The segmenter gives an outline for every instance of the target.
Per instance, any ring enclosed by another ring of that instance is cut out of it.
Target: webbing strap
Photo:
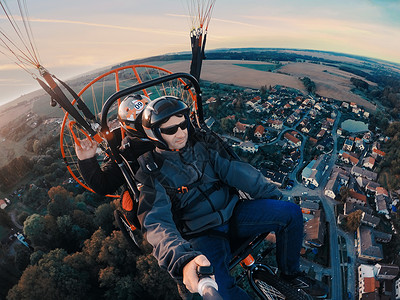
[[[94,115],[86,105],[76,93],[70,86],[55,76],[53,75],[54,78],[66,88],[73,98],[76,100],[78,109],[81,110],[84,115],[87,119],[94,120],[95,118],[95,116]]]

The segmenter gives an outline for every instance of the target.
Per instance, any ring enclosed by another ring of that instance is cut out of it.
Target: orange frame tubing
[[[76,125],[76,121],[69,121],[68,126],[75,143],[79,146],[77,147],[81,147],[81,145],[79,139],[77,138],[73,129],[73,126]],[[92,139],[83,129],[78,127],[79,130],[91,141],[92,141]]]
[[[132,69],[139,83],[143,83],[139,75],[136,70],[138,68],[147,68],[156,69],[164,72],[168,74],[172,74],[172,72],[160,67],[142,64],[137,65],[131,65],[117,68],[109,71],[97,77],[87,84],[78,94],[79,97],[90,87],[96,82],[105,77],[112,74],[115,74],[116,86],[116,91],[120,91],[119,76],[119,72],[126,69]],[[69,115],[67,111],[64,116],[61,128],[60,141],[60,146],[61,152],[65,162],[66,162],[65,155],[65,151],[63,143],[63,134],[67,121],[69,121],[68,117]],[[95,193],[92,189],[83,183],[73,172],[70,166],[66,163],[68,170],[75,181],[83,187],[90,191]],[[189,90],[189,92],[194,102],[195,110],[198,110],[197,96],[193,92]],[[102,142],[102,138],[97,134],[93,137],[98,143]],[[118,195],[106,195],[109,197],[118,198]],[[184,84],[186,83],[182,79],[178,78],[178,80]],[[143,90],[144,94],[148,97],[147,90]],[[71,103],[73,106],[76,102],[75,98]],[[89,136],[85,132],[81,129],[82,133],[83,131],[86,136]],[[75,141],[74,132],[73,137]]]

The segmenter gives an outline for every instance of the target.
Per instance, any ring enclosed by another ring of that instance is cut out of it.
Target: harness
[[[172,187],[165,183],[165,180],[160,180],[160,184],[162,185],[165,190],[171,201],[172,211],[174,221],[178,228],[179,229],[183,229],[185,225],[182,219],[183,214],[180,205],[181,195],[187,193],[196,188],[199,192],[198,196],[194,199],[191,200],[189,204],[185,206],[185,209],[189,209],[198,203],[204,201],[208,201],[211,206],[215,210],[209,196],[216,191],[221,189],[223,185],[222,181],[218,180],[210,187],[203,191],[200,187],[204,173],[204,167],[201,174],[201,175],[196,181],[189,184],[185,186],[177,187]],[[159,155],[155,154],[152,150],[142,155],[142,161],[140,162],[141,166],[145,168],[148,174],[154,178],[156,178],[160,172],[161,167],[163,163],[163,158]]]

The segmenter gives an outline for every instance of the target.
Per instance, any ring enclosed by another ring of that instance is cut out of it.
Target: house
[[[395,298],[396,300],[400,299],[400,278],[396,280],[395,283]]]
[[[281,130],[283,126],[283,122],[280,120],[270,120],[268,121],[271,127],[278,130]]]
[[[287,121],[288,124],[293,124],[296,120],[296,118],[294,114],[293,114],[289,116],[286,121]]]
[[[307,185],[311,185],[315,187],[318,187],[322,177],[324,175],[325,169],[326,164],[328,157],[324,155],[321,155],[321,156],[314,160],[313,160],[303,169],[302,174],[302,178],[303,182]]]
[[[216,98],[214,97],[210,97],[210,98],[206,100],[206,104],[212,103],[216,102]]]
[[[364,205],[364,207],[367,203],[367,199],[365,195],[358,193],[351,189],[352,190],[349,190],[348,196],[346,200],[346,201],[356,203],[360,205]]]
[[[361,223],[374,228],[379,224],[380,220],[381,219],[365,212],[363,212],[361,218]]]
[[[321,127],[322,130],[328,131],[329,127],[330,129],[329,122],[325,120],[326,121],[322,122]]]
[[[337,135],[341,136],[343,133],[342,129],[340,128],[338,128],[337,131]]]
[[[358,277],[359,295],[359,299],[367,299],[388,300],[392,299],[392,292],[396,290],[393,287],[393,281],[396,277],[399,271],[398,266],[390,264],[378,264],[372,265],[360,264],[358,268]]]
[[[364,111],[363,115],[365,119],[366,118],[369,118],[370,114],[368,111]]]
[[[370,143],[372,138],[372,134],[369,130],[368,132],[365,132],[363,136],[363,139],[365,143]]]
[[[315,119],[317,115],[318,114],[316,110],[312,109],[309,111],[309,114],[310,118]]]
[[[378,290],[380,286],[379,282],[375,277],[374,272],[374,268],[372,265],[360,264],[358,268],[358,281],[359,291],[358,289],[359,295],[358,299],[365,299],[364,295],[372,293],[377,293],[378,295]]]
[[[352,107],[352,112],[356,114],[359,114],[361,111],[362,110],[358,107],[354,107],[353,109]]]
[[[376,211],[380,214],[389,215],[389,211],[388,210],[386,200],[388,198],[381,194],[382,195],[375,195],[375,197]]]
[[[399,268],[397,265],[389,264],[381,264],[377,263],[379,264],[375,264],[374,269],[376,278],[380,280],[392,280],[396,278],[399,272]]]
[[[362,225],[357,229],[357,253],[359,258],[369,261],[375,262],[379,261],[383,259],[383,253],[381,244],[376,244],[375,238],[372,229],[366,227]]]
[[[375,149],[372,150],[372,152],[371,156],[373,156],[375,158],[379,157],[383,157],[387,154],[386,153],[380,150],[375,148]]]
[[[246,124],[240,123],[242,122],[237,122],[235,125],[234,129],[233,127],[233,132],[236,133],[244,133],[246,130],[246,126],[247,128]]]
[[[310,132],[312,128],[311,124],[307,124],[305,127],[301,128],[301,131],[304,133],[309,133]]]
[[[349,108],[349,103],[347,102],[342,102],[342,103],[341,107],[347,109]]]
[[[247,100],[246,105],[249,106],[254,109],[254,108],[256,105],[258,101],[258,100],[253,99],[248,101]]]
[[[356,180],[357,184],[362,188],[363,188],[366,193],[374,193],[376,192],[376,188],[380,186],[379,184],[373,181],[371,181],[360,176],[356,178]]]
[[[258,151],[258,149],[253,142],[249,141],[244,141],[246,142],[241,142],[239,145],[240,148],[244,151],[254,153]]]
[[[326,231],[325,223],[325,219],[323,211],[319,210],[314,213],[314,218],[305,223],[304,228],[305,236],[304,241],[305,245],[312,247],[320,247],[324,244],[324,240]]]
[[[327,118],[326,120],[328,123],[331,128],[334,124],[335,120],[331,118]]]
[[[356,166],[353,166],[351,170],[351,174],[354,176],[360,176],[367,179],[371,181],[376,181],[378,174],[374,172],[366,170]]]
[[[327,130],[321,129],[317,135],[316,138],[319,139],[323,137],[325,135],[326,131]]]
[[[7,206],[7,202],[5,200],[1,199],[0,200],[0,209],[5,209]]]
[[[373,169],[373,168],[375,164],[375,158],[371,157],[373,156],[369,156],[365,158],[363,163],[363,167],[371,169]]]
[[[349,151],[351,152],[353,148],[354,142],[350,139],[346,139],[344,144],[342,148],[345,151]]]
[[[386,197],[389,197],[389,193],[388,192],[385,188],[381,187],[377,187],[376,190],[376,195],[382,195]]]
[[[265,178],[270,182],[274,184],[278,187],[281,187],[285,179],[286,175],[280,172],[278,172],[266,169],[262,169],[261,171]]]
[[[314,138],[310,137],[309,138],[309,142],[313,144],[314,145],[318,143],[318,140]]]
[[[349,177],[342,173],[338,171],[334,171],[336,172],[333,172],[328,182],[325,187],[324,192],[324,194],[332,199],[335,199],[336,195],[338,195],[340,191],[340,187],[347,186],[349,179]]]
[[[373,231],[374,233],[375,240],[376,242],[385,243],[389,243],[391,241],[392,235],[390,234],[375,230]]]
[[[343,161],[348,164],[352,164],[353,166],[357,165],[359,161],[358,158],[357,158],[349,153],[342,150],[340,150],[339,153],[339,158]]]
[[[301,145],[301,141],[297,138],[293,136],[293,135],[289,133],[285,133],[284,137],[288,142],[290,146],[295,147],[300,147]]]
[[[367,214],[372,215],[374,211],[372,209],[365,206],[354,203],[352,203],[346,202],[344,205],[344,214],[347,215],[358,210],[360,210],[366,213]]]
[[[375,149],[380,150],[380,143],[376,141],[375,141],[372,146],[372,150],[377,150]]]
[[[364,143],[363,139],[357,138],[355,139],[355,143],[356,149],[357,147],[360,151],[364,151],[365,147],[365,143]]]
[[[305,200],[307,201],[301,201],[300,207],[302,211],[303,214],[310,214],[314,215],[316,211],[318,211],[320,210],[320,206],[318,203],[311,201]]]
[[[320,103],[316,103],[314,106],[314,108],[320,111],[321,109],[322,111],[322,107]]]
[[[299,125],[303,126],[304,127],[308,125],[309,123],[309,119],[308,118],[304,118],[300,123]]]
[[[255,130],[254,132],[254,136],[259,139],[261,139],[263,137],[265,129],[262,125],[258,125]]]

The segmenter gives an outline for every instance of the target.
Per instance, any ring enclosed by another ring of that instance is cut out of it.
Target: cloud
[[[87,22],[70,20],[56,19],[48,19],[30,18],[29,20],[30,22],[43,23],[64,24],[79,25],[94,27],[98,27],[105,28],[121,30],[133,31],[147,33],[163,35],[182,36],[182,31],[176,31],[161,29],[154,29],[142,27],[121,26],[119,25],[106,24]],[[20,20],[21,18],[15,15],[13,19]],[[5,19],[5,17],[0,17],[0,19]]]

